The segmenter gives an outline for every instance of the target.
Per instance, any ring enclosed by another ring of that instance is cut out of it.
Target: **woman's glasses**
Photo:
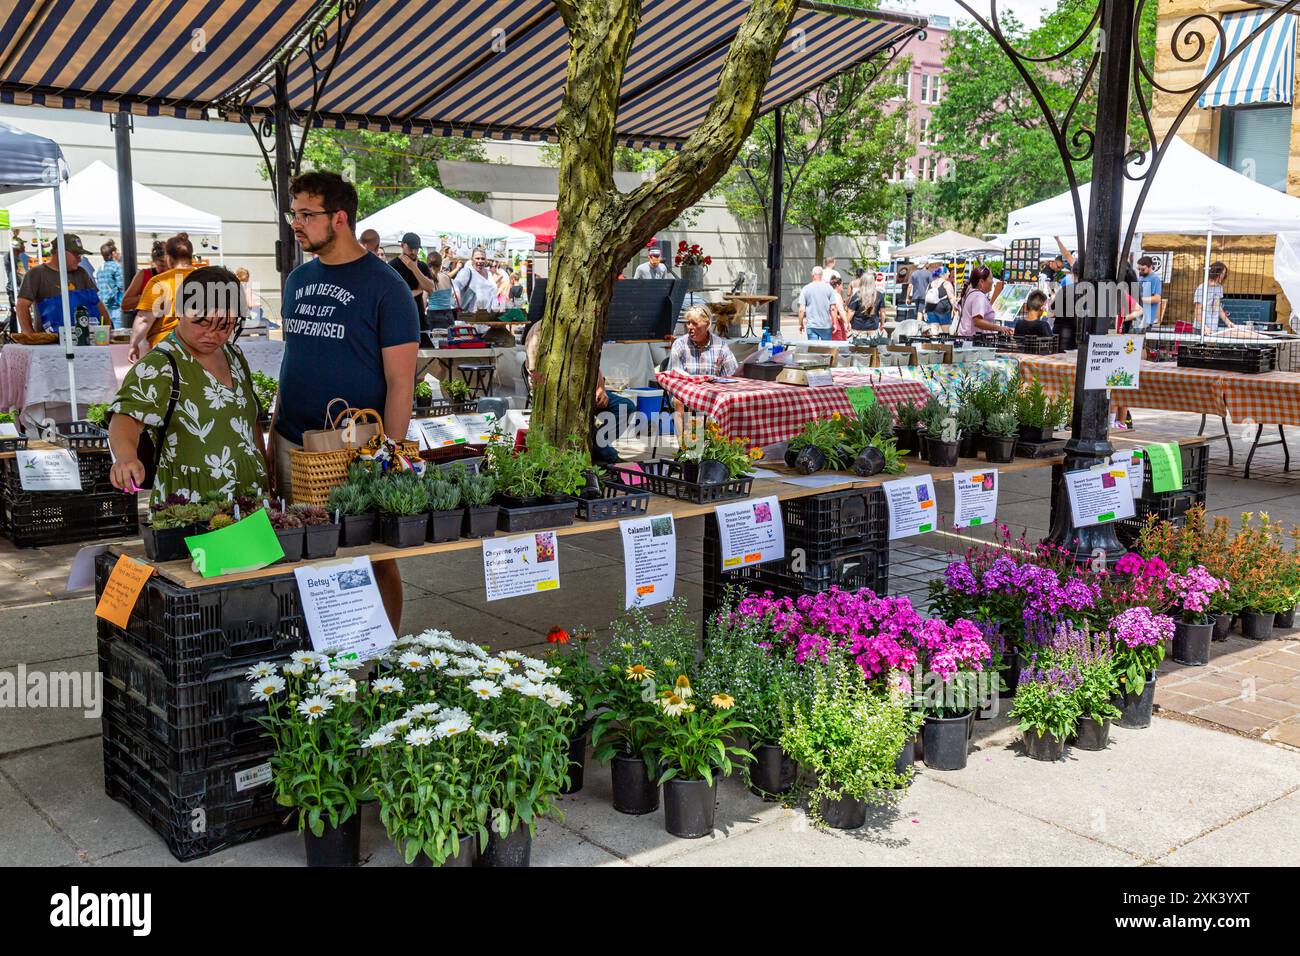
[[[235,322],[228,317],[198,317],[191,320],[192,324],[201,331],[220,333],[230,332],[234,328]]]

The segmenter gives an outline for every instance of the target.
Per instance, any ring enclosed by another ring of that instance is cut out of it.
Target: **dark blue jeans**
[[[607,393],[609,403],[607,408],[597,412],[593,429],[593,460],[599,463],[617,463],[620,459],[612,442],[626,430],[631,416],[636,410],[635,402],[623,396],[613,393]]]

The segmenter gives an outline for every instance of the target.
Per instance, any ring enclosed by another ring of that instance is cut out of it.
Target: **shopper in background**
[[[924,303],[926,322],[933,325],[947,326],[951,321],[954,304],[957,298],[953,284],[950,280],[947,266],[941,262],[931,273],[931,280],[925,292]]]
[[[958,336],[973,336],[976,330],[1001,332],[1005,330],[996,322],[995,304],[1005,284],[999,278],[995,285],[990,268],[982,265],[972,269],[958,300],[960,304],[960,318],[957,331]]]
[[[180,233],[167,240],[164,247],[169,268],[153,276],[144,287],[136,307],[136,315],[132,325],[130,361],[137,360],[177,326],[177,298],[182,279],[196,268],[193,263],[193,247],[186,233]]]
[[[823,267],[815,266],[811,273],[811,281],[801,289],[797,300],[799,332],[806,335],[809,340],[831,340],[833,326],[831,312],[835,294],[829,283],[823,280],[824,272]]]
[[[123,328],[121,306],[125,291],[124,274],[120,263],[121,254],[112,239],[101,245],[100,249],[104,262],[98,271],[96,279],[100,299],[109,313],[114,328]]]
[[[1052,328],[1043,316],[1047,300],[1046,294],[1042,290],[1036,289],[1027,296],[1024,304],[1022,313],[1017,319],[1013,327],[1013,336],[1049,336],[1053,334]]]
[[[62,288],[57,255],[64,255],[70,311],[75,321],[80,311],[88,322],[96,315],[103,324],[109,324],[110,317],[99,297],[94,281],[77,265],[86,252],[75,234],[65,234],[62,242],[56,241],[52,243],[47,261],[29,270],[18,291],[16,306],[21,332],[57,332],[63,327]]]
[[[385,251],[382,249],[381,239],[377,231],[373,229],[367,229],[360,235],[359,240],[362,246],[382,260],[388,262]]]
[[[883,301],[876,284],[874,273],[868,269],[860,272],[851,285],[847,307],[850,317],[851,328],[856,331],[873,331],[879,329],[881,309]]]
[[[848,310],[843,297],[843,281],[837,273],[828,281],[833,293],[833,298],[831,306],[831,341],[847,341],[849,327],[850,327]]]
[[[436,330],[449,328],[453,323],[455,318],[452,280],[444,266],[444,258],[440,253],[430,252],[427,262],[435,288],[428,294],[425,325],[426,333]]]
[[[485,250],[480,246],[473,250],[471,260],[453,274],[453,289],[461,312],[468,313],[491,310],[496,302],[496,288],[489,269]]]
[[[1142,324],[1138,331],[1146,331],[1157,325],[1163,293],[1163,279],[1155,270],[1156,261],[1151,257],[1145,255],[1138,259],[1139,291],[1139,299],[1143,306],[1144,315]]]
[[[141,294],[152,278],[166,271],[169,267],[166,255],[164,242],[156,239],[151,246],[151,261],[149,266],[137,270],[124,294],[121,307],[123,327],[133,326]]]
[[[1227,329],[1236,328],[1222,304],[1224,293],[1223,283],[1229,273],[1225,263],[1216,260],[1208,268],[1208,283],[1201,283],[1197,288],[1194,295],[1194,302],[1196,307],[1194,329],[1212,334],[1218,331],[1220,317]]]

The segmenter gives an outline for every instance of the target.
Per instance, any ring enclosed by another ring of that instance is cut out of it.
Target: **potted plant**
[[[559,503],[573,500],[588,484],[587,476],[593,469],[590,453],[584,448],[578,447],[576,442],[567,448],[552,446],[544,450],[542,485],[544,500],[548,503]]]
[[[1069,421],[1073,407],[1068,397],[1063,394],[1054,398],[1048,396],[1040,380],[1036,379],[1015,393],[1015,410],[1020,426],[1020,441],[1039,443],[1053,441],[1055,429]]]
[[[681,464],[683,480],[704,485],[716,485],[754,472],[754,462],[762,458],[762,450],[740,439],[725,439],[716,423],[708,422],[701,427],[698,419],[687,418],[676,460]]]
[[[495,536],[496,531],[499,507],[492,502],[496,492],[496,482],[492,475],[461,471],[457,481],[465,508],[461,535],[467,538],[482,538]]]
[[[408,548],[423,544],[426,539],[429,505],[427,488],[421,478],[409,474],[397,474],[377,481],[373,489],[373,495],[379,515],[379,535],[384,544],[397,548]]]
[[[958,424],[949,409],[932,395],[921,410],[921,418],[925,431],[925,443],[928,461],[932,467],[954,467],[958,460],[959,441]]]
[[[336,516],[340,524],[340,546],[345,547],[358,547],[370,544],[375,538],[377,518],[369,486],[347,482],[332,489],[328,499],[328,510]]]
[[[789,725],[780,738],[783,749],[803,768],[815,776],[815,784],[808,794],[808,816],[815,825],[850,830],[864,825],[869,803],[884,804],[896,798],[906,786],[911,772],[899,774],[896,763],[914,729],[905,700],[869,687],[860,669],[841,656],[833,656],[823,665],[811,660],[805,665],[814,668],[808,701],[795,700]]]
[[[733,716],[734,699],[725,693],[715,693],[706,701],[696,697],[688,675],[678,674],[670,685],[661,690],[652,707],[632,721],[644,725],[657,765],[662,769],[657,782],[664,787],[665,828],[670,834],[687,839],[701,838],[713,832],[716,806],[717,775],[730,776],[734,758],[751,759],[751,753],[727,741],[753,727]]]
[[[423,478],[428,499],[429,519],[427,540],[431,542],[447,542],[459,539],[464,521],[464,511],[461,505],[462,494],[460,486],[453,481],[445,480],[432,473]]]
[[[305,504],[294,504],[289,511],[301,520],[304,530],[304,559],[311,560],[330,557],[336,554],[340,543],[340,524],[332,519],[332,515],[325,507]]]
[[[974,706],[980,698],[978,676],[992,660],[992,651],[979,627],[970,620],[960,618],[949,624],[937,619],[928,619],[922,628],[919,641],[927,670],[937,679],[927,680],[927,686],[913,689],[926,716],[923,727],[923,758],[927,767],[939,770],[959,770],[966,766],[970,726]]]
[[[1210,575],[1203,565],[1196,564],[1183,573],[1170,575],[1167,585],[1175,601],[1170,610],[1176,615],[1176,620],[1172,648],[1172,657],[1176,662],[1196,666],[1208,664],[1214,624],[1209,612],[1214,594],[1227,589],[1227,583]]]
[[[426,380],[421,380],[415,384],[414,394],[416,410],[427,410],[432,406],[433,392],[432,385]]]
[[[1032,654],[1021,672],[1009,716],[1019,720],[1026,752],[1031,758],[1046,761],[1056,761],[1062,758],[1067,740],[1074,734],[1080,713],[1077,695],[1078,681],[1068,668],[1061,665],[1068,662],[1065,654],[1054,655],[1048,647]]]
[[[255,718],[276,747],[270,761],[277,804],[295,810],[299,829],[304,835],[308,866],[356,866],[359,860],[360,826],[358,803],[368,787],[368,763],[363,756],[358,726],[363,706],[358,702],[357,683],[344,671],[331,668],[327,656],[308,652],[297,652],[288,664],[258,663],[247,671],[252,699],[267,704],[267,714]]]
[[[1121,712],[1118,723],[1121,727],[1141,729],[1149,726],[1153,707],[1156,671],[1165,654],[1165,643],[1173,638],[1174,622],[1169,617],[1153,613],[1147,606],[1136,606],[1124,610],[1110,622],[1115,649],[1112,661],[1121,687],[1114,701]]]
[[[1013,461],[1019,432],[1019,422],[1014,411],[998,411],[984,420],[984,441],[987,460],[991,463],[1009,463]]]
[[[895,414],[896,422],[894,432],[898,447],[905,453],[910,452],[919,452],[920,448],[919,437],[919,432],[921,421],[921,410],[919,406],[909,402],[900,402],[895,408]]]
[[[1113,700],[1119,691],[1118,677],[1114,666],[1111,636],[1104,631],[1073,630],[1070,638],[1073,649],[1072,662],[1079,675],[1075,698],[1078,703],[1079,717],[1074,736],[1069,743],[1080,750],[1101,751],[1107,747],[1111,722],[1121,715]]]
[[[207,523],[216,511],[216,506],[190,502],[183,495],[170,495],[158,506],[151,508],[146,523],[141,526],[141,534],[147,558],[152,561],[167,561],[188,559],[189,553],[184,543],[186,538],[207,530]]]
[[[805,476],[824,469],[840,470],[846,467],[853,458],[852,450],[846,445],[841,413],[835,412],[830,419],[816,419],[805,423],[801,432],[788,443],[784,458],[786,464]]]
[[[712,262],[711,256],[705,255],[700,244],[689,244],[684,240],[680,240],[674,258],[675,264],[681,268],[682,277],[690,291],[704,288],[705,271]]]
[[[254,391],[258,405],[258,422],[264,426],[269,426],[278,391],[279,383],[277,379],[259,371],[253,371],[251,376]]]
[[[958,456],[964,458],[974,458],[978,457],[981,429],[984,422],[983,417],[978,408],[971,404],[962,404],[958,408],[955,416],[959,432],[959,443]]]
[[[302,519],[292,511],[283,511],[272,507],[268,512],[268,517],[285,555],[275,563],[303,561],[305,545],[305,529]]]
[[[450,379],[440,381],[441,394],[452,403],[454,410],[458,412],[465,411],[467,406],[472,402],[470,386],[464,380]]]
[[[559,792],[569,794],[581,791],[584,784],[586,753],[590,737],[591,717],[600,686],[600,674],[591,657],[590,646],[592,637],[589,633],[579,634],[574,640],[562,627],[552,627],[545,638],[552,647],[546,658],[548,664],[560,670],[556,682],[572,695],[574,702],[569,710],[574,723],[569,738],[567,779]]]
[[[505,444],[493,444],[488,446],[485,453],[488,466],[496,481],[498,501],[504,508],[522,508],[537,505],[541,499],[545,445],[539,438],[534,438],[530,436],[527,447],[517,453]]]

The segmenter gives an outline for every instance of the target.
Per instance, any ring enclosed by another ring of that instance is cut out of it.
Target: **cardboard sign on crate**
[[[146,582],[154,570],[152,565],[139,563],[124,554],[119,556],[115,565],[106,582],[95,610],[95,616],[102,618],[123,629],[127,627],[131,612]]]

